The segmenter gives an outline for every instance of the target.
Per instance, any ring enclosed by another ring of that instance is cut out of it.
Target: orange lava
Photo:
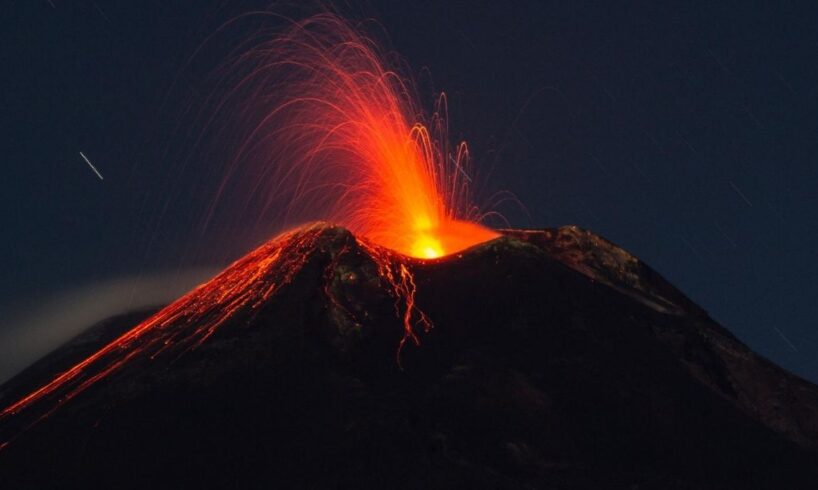
[[[261,38],[223,68],[219,89],[231,94],[224,103],[237,106],[243,119],[237,123],[251,126],[228,166],[214,205],[219,199],[242,200],[263,199],[271,213],[283,209],[292,221],[320,219],[338,224],[378,244],[416,258],[434,258],[448,255],[498,236],[495,232],[478,224],[484,215],[472,201],[470,186],[473,177],[466,143],[449,146],[446,97],[441,95],[431,116],[425,116],[411,80],[388,67],[386,54],[348,22],[331,14],[319,15],[293,25],[281,35]],[[252,181],[252,194],[243,180]]]
[[[44,415],[48,415],[54,408],[76,396],[98,380],[109,375],[134,358],[141,355],[152,359],[170,350],[183,352],[201,344],[229,319],[239,312],[255,310],[284,285],[289,283],[302,266],[320,234],[320,228],[308,228],[283,234],[245,256],[205,284],[195,289],[116,339],[89,357],[57,376],[51,381],[0,412],[0,420],[50,396],[56,402]]]
[[[82,361],[56,376],[52,380],[0,411],[0,422],[17,415],[28,413],[24,427],[33,425],[49,416],[58,408],[101,380],[114,374],[126,364],[153,361],[158,358],[174,359],[201,345],[229,320],[247,321],[284,286],[289,284],[311,258],[329,252],[331,261],[325,266],[324,279],[329,284],[336,269],[338,258],[349,251],[348,245],[335,249],[322,249],[319,241],[331,227],[320,223],[303,227],[281,234],[229,266],[221,273],[139,324]],[[408,339],[420,344],[414,327],[419,326],[428,331],[432,326],[431,322],[415,304],[416,285],[409,269],[410,258],[359,238],[356,243],[375,263],[379,275],[395,300],[396,313],[403,325],[404,335],[398,349],[398,363],[401,349]],[[344,308],[327,287],[323,290],[332,306]],[[9,444],[9,440],[0,441],[0,451]],[[25,412],[35,406],[40,408],[31,412]]]

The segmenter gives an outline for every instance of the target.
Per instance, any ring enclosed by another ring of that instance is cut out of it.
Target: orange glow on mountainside
[[[50,381],[0,411],[0,422],[38,403],[42,410],[35,415],[31,425],[47,417],[55,410],[98,382],[112,375],[127,364],[174,358],[200,346],[227,322],[238,317],[251,318],[301,271],[309,260],[313,260],[321,247],[321,238],[338,229],[322,223],[298,228],[279,235],[235,262],[214,278],[172,303],[77,364],[56,376]],[[419,345],[416,326],[428,331],[433,325],[415,303],[416,286],[408,265],[413,259],[362,239],[354,239],[355,246],[364,251],[375,264],[378,276],[395,301],[395,308],[404,330],[401,348],[408,339]],[[335,251],[325,267],[323,275],[329,283],[336,272],[336,258],[349,251],[349,244]],[[328,287],[323,291],[332,306],[341,304]],[[8,441],[0,441],[0,450]]]

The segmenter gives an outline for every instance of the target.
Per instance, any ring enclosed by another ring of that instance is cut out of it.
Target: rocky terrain
[[[320,224],[295,232],[294,244],[255,251],[252,261],[288,261],[289,267],[253,276],[238,296],[218,284],[190,293],[185,304],[208,309],[198,316],[187,311],[145,329],[40,398],[0,417],[0,485],[4,488],[195,488],[588,489],[813,488],[818,478],[818,388],[759,357],[640,260],[595,234],[573,227],[537,231],[505,230],[503,236],[456,255],[428,262],[399,257],[361,242],[343,228]],[[118,337],[125,324],[140,322],[147,312],[99,326],[93,334],[56,352],[1,387],[0,406],[6,407]],[[399,353],[408,298],[387,275],[402,270],[409,272],[415,307],[408,309],[420,345],[409,339]],[[195,330],[223,311],[230,311],[206,337]],[[228,284],[230,273],[213,279]],[[249,300],[236,307],[236,297]]]

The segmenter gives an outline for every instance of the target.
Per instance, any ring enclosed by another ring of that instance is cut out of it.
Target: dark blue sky
[[[812,254],[818,232],[818,12],[807,2],[750,7],[750,2],[680,2],[675,7],[637,1],[627,6],[576,2],[359,2],[353,12],[379,19],[392,45],[417,72],[428,67],[436,88],[448,92],[454,135],[468,140],[476,163],[491,189],[514,191],[528,212],[509,207],[502,209],[515,227],[539,227],[577,224],[602,234],[648,262],[755,350],[812,381],[818,381],[818,264]],[[19,305],[75,285],[116,275],[223,261],[241,254],[279,224],[241,234],[227,226],[198,233],[195,226],[207,204],[207,180],[218,174],[219,162],[200,159],[192,175],[172,173],[179,151],[178,116],[207,88],[198,83],[219,61],[220,38],[190,67],[184,64],[207,35],[232,16],[253,7],[258,2],[105,2],[29,0],[6,7],[0,42],[3,76],[0,82],[0,148],[4,160],[2,185],[3,273],[0,277],[0,304]],[[83,150],[106,178],[99,181],[78,155]]]

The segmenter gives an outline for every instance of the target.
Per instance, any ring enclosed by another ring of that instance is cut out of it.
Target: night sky
[[[525,208],[509,204],[500,209],[514,227],[546,227],[573,224],[598,232],[646,261],[756,351],[811,381],[818,382],[818,263],[812,255],[818,237],[818,11],[788,1],[753,9],[748,2],[680,2],[673,7],[637,2],[624,6],[578,2],[354,2],[341,8],[353,17],[378,19],[390,48],[402,54],[431,100],[434,89],[447,92],[454,138],[467,139],[483,183],[489,190],[513,192]],[[220,163],[201,154],[180,172],[186,111],[207,93],[203,81],[238,31],[218,37],[189,64],[194,51],[227,20],[242,12],[264,7],[267,2],[177,1],[106,2],[27,0],[6,5],[0,39],[0,117],[3,166],[0,307],[7,319],[36,311],[48,297],[117,278],[222,265],[280,229],[281,222],[245,229],[240,225],[253,221],[251,209],[204,230],[198,226]],[[101,181],[79,156],[82,150],[105,178]]]

